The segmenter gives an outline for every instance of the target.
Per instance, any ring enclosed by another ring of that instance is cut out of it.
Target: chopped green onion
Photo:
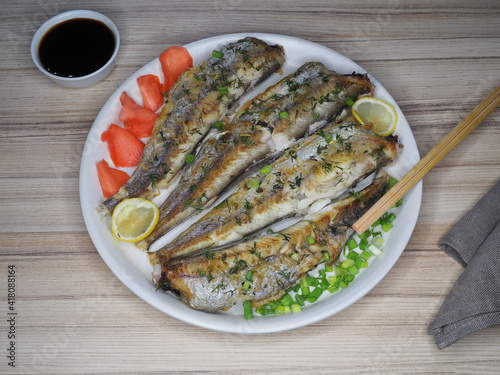
[[[320,269],[322,270],[319,270],[319,275],[322,277],[326,277],[326,271],[324,269]]]
[[[296,293],[295,297],[296,302],[301,306],[304,306],[304,300],[302,296],[303,295],[297,294]]]
[[[292,313],[296,313],[301,311],[301,308],[298,303],[293,303],[290,305],[292,312]]]
[[[331,272],[329,273],[333,272],[333,264],[332,266],[326,265],[325,266],[325,271],[327,272]],[[325,254],[327,254],[326,252]]]
[[[335,276],[330,276],[328,279],[331,285],[333,285],[337,282],[339,278]]]
[[[296,294],[300,289],[300,284],[298,283],[294,285],[292,289]]]
[[[272,171],[272,167],[268,165],[269,166],[265,166],[261,169],[260,173],[263,174],[267,174],[271,172]]]
[[[393,206],[395,207],[399,207],[403,204],[403,200],[401,199]]]
[[[399,181],[393,177],[390,177],[388,188],[389,189],[390,189]]]
[[[310,294],[310,290],[309,287],[301,287],[301,294],[304,296],[308,296]]]
[[[222,95],[226,95],[228,92],[228,88],[226,87],[222,87],[218,88],[219,93]]]
[[[368,263],[365,259],[364,261],[362,261],[359,267],[360,268],[366,268],[368,267]]]
[[[320,286],[322,290],[326,290],[329,286],[330,288],[330,284],[326,278],[322,278],[319,284],[319,286]]]
[[[288,112],[284,111],[282,113],[281,111],[279,115],[281,119],[288,119],[289,117],[289,116]]]
[[[359,271],[358,267],[355,266],[357,265],[354,265],[350,267],[349,266],[348,270],[351,275],[355,275],[359,273]]]
[[[290,311],[290,308],[287,306],[277,306],[274,312],[275,314],[280,315]]]
[[[280,299],[280,303],[281,302],[283,306],[289,306],[293,300],[291,296],[287,293]]]
[[[345,102],[346,105],[351,106],[355,103],[354,102],[350,97],[346,97]]]
[[[307,275],[306,277],[307,283],[310,286],[314,286],[315,288],[318,284],[318,283],[317,279],[311,276]]]
[[[246,275],[245,278],[248,281],[252,281],[253,275],[253,271],[251,270],[249,270]]]
[[[252,178],[249,182],[250,187],[254,190],[257,190],[259,187],[259,179],[257,178]]]
[[[354,260],[359,257],[359,254],[355,251],[350,251],[347,256],[347,260],[348,259]]]
[[[347,269],[353,265],[354,265],[354,261],[351,259],[347,259],[342,263],[341,267],[345,269]]]
[[[368,245],[368,243],[367,239],[361,239],[360,244],[359,242],[359,247],[361,250],[365,250],[367,245]]]
[[[394,227],[393,226],[391,223],[384,223],[382,226],[382,230],[385,232],[387,232]]]
[[[345,273],[345,269],[341,266],[335,266],[335,274],[338,276],[343,275]]]
[[[338,287],[333,285],[327,289],[330,293],[333,293],[338,291]]]
[[[268,234],[274,234],[274,233],[273,229],[269,228],[266,232]]]
[[[363,261],[360,257],[356,257],[358,258],[354,259],[354,263],[356,267],[360,268],[360,266]]]
[[[305,278],[304,278],[300,280],[299,283],[301,287],[301,288],[305,288],[308,287],[307,279]]]
[[[371,226],[373,228],[374,228],[381,224],[381,220],[379,218],[378,220],[374,222]]]
[[[219,59],[223,58],[224,54],[222,52],[215,50],[212,51],[212,56],[217,58]]]
[[[275,310],[270,308],[259,308],[259,309],[255,311],[264,316],[267,315],[274,314]],[[261,307],[263,307],[262,305]]]
[[[339,282],[339,287],[343,289],[344,289],[349,285],[344,282],[345,281],[340,281],[342,282]]]
[[[367,260],[372,256],[372,254],[366,250],[364,250],[360,255],[361,258],[366,261]]]
[[[378,248],[380,249],[381,248],[383,244],[383,240],[382,237],[378,236],[377,236],[372,239],[372,244]]]
[[[372,244],[370,244],[367,248],[368,251],[372,254],[376,256],[378,256],[382,254],[382,251],[377,247]]]
[[[323,253],[324,259],[324,261],[327,262],[330,260],[330,257],[328,253],[326,252]],[[326,267],[325,265],[325,269],[326,271]]]
[[[353,239],[351,239],[347,242],[347,246],[349,247],[349,250],[352,250],[358,247],[358,246],[357,242]]]
[[[242,290],[245,292],[247,292],[250,287],[250,283],[249,281],[245,281],[242,287]]]
[[[346,276],[345,280],[344,280],[346,284],[348,284],[354,280],[355,278],[356,277],[352,274],[348,274],[350,275]]]
[[[307,236],[307,240],[308,244],[314,244],[315,242],[314,238],[310,236]]]
[[[387,220],[391,223],[396,219],[396,215],[394,213],[390,213],[387,218]]]
[[[195,156],[191,154],[187,154],[189,155],[186,155],[185,160],[188,163],[192,163],[194,161],[195,157]]]
[[[243,303],[244,311],[244,315],[246,320],[249,320],[253,318],[253,314],[251,302],[250,301],[246,301]]]
[[[224,131],[224,123],[220,122],[221,121],[217,121],[214,123],[214,127],[217,129],[222,131],[223,129]]]
[[[366,230],[366,231],[359,235],[358,237],[363,240],[363,239],[367,240],[366,239],[371,236],[371,234],[370,230]]]

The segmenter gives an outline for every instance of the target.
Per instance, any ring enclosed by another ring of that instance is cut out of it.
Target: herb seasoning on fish
[[[285,217],[294,215],[298,212],[309,207],[317,200],[326,198],[331,199],[337,198],[351,187],[377,169],[397,159],[398,142],[395,137],[383,137],[376,135],[368,125],[362,126],[351,116],[325,127],[324,131],[333,134],[332,140],[328,145],[324,137],[318,134],[312,135],[291,149],[296,152],[297,158],[293,162],[286,152],[272,164],[272,173],[260,176],[259,190],[245,188],[253,177],[248,178],[242,181],[224,205],[218,205],[181,234],[174,240],[156,252],[155,256],[162,261],[195,252],[200,249],[223,245],[241,239],[257,230]],[[353,144],[347,150],[342,139],[350,139]],[[372,158],[371,153],[376,150],[381,151],[377,158]],[[317,155],[318,146],[327,146]],[[350,128],[344,125],[348,123],[356,124]],[[242,205],[243,201],[249,204]]]
[[[338,115],[346,107],[344,95],[357,98],[361,95],[371,94],[373,86],[365,75],[340,75],[327,69],[320,62],[310,62],[304,64],[294,73],[286,77],[263,93],[245,103],[234,116],[232,121],[227,120],[225,127],[222,123],[207,136],[197,153],[191,165],[183,171],[181,180],[160,208],[160,219],[154,231],[145,239],[135,244],[142,249],[149,249],[150,245],[166,232],[197,211],[185,205],[186,201],[198,199],[203,192],[207,198],[200,208],[208,206],[217,198],[218,194],[249,166],[275,152],[281,152],[309,131],[311,126],[316,122],[321,126]],[[274,191],[282,190],[285,181],[276,181]],[[199,189],[193,191],[188,188],[195,184]],[[296,186],[300,186],[301,179],[294,181]],[[290,155],[295,161],[296,157],[292,149]],[[318,116],[311,116],[313,109]],[[235,222],[242,224],[238,217]]]
[[[124,199],[134,197],[151,197],[155,193],[151,176],[155,176],[154,184],[157,189],[165,188],[171,180],[175,177],[186,162],[186,155],[190,153],[215,122],[227,113],[240,97],[281,67],[284,62],[284,53],[281,46],[271,46],[256,38],[245,38],[221,49],[222,58],[211,57],[181,76],[168,93],[168,100],[154,126],[152,135],[145,147],[139,164],[131,177],[114,196],[102,203],[102,211],[111,213],[118,203]],[[224,86],[228,91],[224,95],[220,94],[218,88]]]
[[[153,281],[164,290],[172,290],[191,308],[208,312],[225,311],[238,302],[251,301],[253,306],[262,305],[283,295],[285,290],[293,285],[310,270],[326,260],[331,265],[337,260],[343,247],[354,232],[350,226],[386,192],[389,182],[389,175],[380,170],[372,185],[359,192],[362,200],[350,197],[337,202],[326,212],[310,215],[281,233],[265,235],[219,249],[209,258],[202,254],[189,256],[157,263],[157,258],[152,257],[154,270]]]

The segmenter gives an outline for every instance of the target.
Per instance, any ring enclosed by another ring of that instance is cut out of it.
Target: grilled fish
[[[154,265],[156,272],[153,276],[153,280],[158,286],[175,293],[193,309],[211,312],[226,310],[236,303],[250,300],[255,307],[280,297],[310,270],[324,261],[324,253],[328,253],[331,264],[337,260],[344,245],[354,232],[350,226],[384,194],[388,187],[389,175],[381,170],[373,183],[368,187],[360,192],[357,198],[351,197],[338,201],[327,212],[310,215],[282,232],[258,237],[214,251],[207,250],[195,256],[193,255]],[[242,287],[249,269],[253,274],[250,288],[246,292]],[[308,237],[315,239],[314,245],[309,243]]]
[[[185,158],[208,131],[214,122],[223,117],[239,99],[240,97],[281,67],[285,60],[283,48],[277,45],[271,46],[258,39],[248,37],[222,48],[223,58],[211,57],[182,75],[170,90],[164,107],[154,126],[152,134],[144,149],[140,163],[130,178],[115,195],[103,202],[103,208],[111,213],[119,202],[126,198],[137,197],[150,197],[156,189],[165,187],[174,178],[185,163]]]
[[[326,127],[307,138],[299,144],[290,148],[269,167],[262,168],[273,170],[266,174],[262,170],[258,177],[260,179],[258,189],[250,188],[252,177],[242,180],[232,195],[213,208],[205,215],[171,242],[156,252],[156,256],[163,261],[191,253],[197,250],[223,245],[240,239],[284,217],[291,216],[308,207],[317,200],[324,198],[332,199],[338,197],[353,185],[370,174],[375,170],[397,158],[398,144],[396,137],[381,137],[376,135],[369,126],[362,126],[352,117],[347,117]]]
[[[201,210],[216,199],[221,191],[226,187],[251,164],[264,158],[269,154],[289,147],[293,141],[303,136],[311,127],[331,120],[346,107],[345,100],[347,96],[355,100],[361,95],[372,94],[373,87],[366,75],[340,75],[327,69],[320,62],[310,62],[301,66],[298,70],[243,105],[235,115],[234,120],[225,125],[224,130],[213,130],[201,146],[192,164],[187,164],[179,183],[160,208],[160,219],[154,231],[145,239],[136,244],[139,248],[146,249],[163,234],[186,218]]]

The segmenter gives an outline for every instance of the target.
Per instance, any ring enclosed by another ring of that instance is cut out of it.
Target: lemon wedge
[[[111,227],[113,235],[116,239],[126,242],[133,242],[138,241],[148,236],[154,229],[159,219],[159,210],[156,204],[146,199],[140,198],[131,198],[124,200],[117,205],[114,210],[111,219]]]
[[[390,135],[395,129],[397,124],[397,113],[393,106],[379,99],[371,97],[364,97],[357,100],[352,106],[352,112],[356,119],[362,124],[373,123],[373,130],[377,135],[384,136]]]

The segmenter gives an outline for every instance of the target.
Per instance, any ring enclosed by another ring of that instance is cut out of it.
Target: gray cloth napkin
[[[445,300],[436,317],[429,327],[429,335],[435,335],[434,339],[439,349],[447,347],[466,335],[494,325],[500,325],[500,180],[494,187],[445,235],[440,244],[441,249],[466,268],[455,284]]]

